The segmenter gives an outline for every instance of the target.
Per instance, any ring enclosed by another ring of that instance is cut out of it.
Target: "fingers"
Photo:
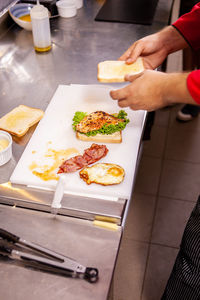
[[[125,88],[121,88],[123,89],[114,90],[110,91],[110,95],[112,99],[117,100],[123,100],[127,97],[127,93]]]
[[[127,75],[129,74],[125,75],[125,78],[124,76],[125,81],[127,81],[132,82],[138,78],[143,75],[144,71],[142,72],[141,72],[137,74]]]
[[[139,41],[135,43],[130,56],[126,61],[126,62],[130,64],[136,61],[137,58],[142,55],[142,54],[144,50],[144,44],[141,42]]]
[[[117,60],[126,61],[130,56],[132,51],[131,48],[133,47],[130,47],[126,52],[125,51],[123,55],[122,53],[122,56]]]
[[[130,85],[129,85],[125,87],[117,90],[114,90],[110,91],[110,95],[113,100],[124,101],[120,103],[120,107],[121,106],[125,107],[128,102],[124,100],[128,100],[128,99],[130,95]],[[125,78],[127,81],[134,82],[135,80],[143,75],[145,71],[138,74],[132,75],[126,75]]]
[[[141,41],[137,41],[119,58],[119,60],[123,60],[126,61],[127,64],[131,64],[135,62],[137,59],[142,53],[144,49],[144,46],[142,42]]]
[[[113,100],[117,100],[118,102],[118,106],[121,107],[128,107],[133,106],[130,108],[136,110],[140,109],[140,105],[138,101],[139,98],[138,93],[137,83],[133,82],[130,83],[130,84],[120,89],[110,91],[110,95]],[[143,74],[138,74],[134,76],[132,76],[132,81],[136,80],[136,79],[142,75]],[[136,83],[136,87],[135,85]]]
[[[111,98],[118,101],[118,106],[124,108],[124,107],[128,107],[129,106],[129,102],[127,98],[127,94],[125,90],[123,89],[119,90],[111,91],[110,94]]]
[[[122,108],[129,107],[129,102],[125,99],[121,100],[118,100],[118,106]]]
[[[131,104],[128,96],[123,98],[124,95],[126,95],[126,91],[124,94],[123,92],[125,91],[117,90],[116,91],[112,91],[111,90],[110,95],[112,98],[113,99],[118,101],[118,106],[122,108],[129,107],[134,110],[138,110],[139,108],[133,103]]]

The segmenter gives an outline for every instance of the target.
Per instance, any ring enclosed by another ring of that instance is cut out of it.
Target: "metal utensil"
[[[7,256],[12,259],[22,261],[25,265],[42,270],[63,275],[70,277],[77,278],[81,278],[85,279],[91,283],[95,283],[98,279],[98,269],[94,268],[86,267],[82,265],[74,260],[70,258],[57,253],[49,249],[43,247],[32,242],[27,241],[5,230],[0,228],[0,255]],[[34,250],[36,254],[27,253],[27,249],[31,249],[32,253]],[[20,250],[16,250],[16,246],[14,245],[20,246]]]

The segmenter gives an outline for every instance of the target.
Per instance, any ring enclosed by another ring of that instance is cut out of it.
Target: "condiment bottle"
[[[31,9],[30,13],[32,26],[33,40],[35,51],[40,52],[45,52],[50,50],[51,48],[51,40],[50,27],[48,9],[42,5],[36,5]]]

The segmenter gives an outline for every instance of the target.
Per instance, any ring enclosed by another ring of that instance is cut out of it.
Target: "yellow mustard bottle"
[[[42,5],[36,5],[31,9],[30,13],[32,26],[33,40],[35,51],[40,52],[45,52],[50,50],[51,48],[51,39],[50,26],[48,9]]]

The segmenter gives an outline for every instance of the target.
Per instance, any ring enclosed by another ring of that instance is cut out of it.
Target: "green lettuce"
[[[127,113],[123,110],[120,110],[118,114],[117,113],[113,114],[113,116],[124,120],[123,122],[119,122],[119,123],[115,125],[111,124],[110,125],[104,124],[102,128],[98,130],[94,130],[87,133],[82,133],[80,134],[84,134],[87,136],[94,136],[98,134],[105,134],[109,135],[118,131],[119,131],[123,130],[130,121],[127,117]],[[88,114],[84,112],[77,111],[74,116],[73,118],[73,122],[72,126],[74,130],[75,132],[76,130],[76,125],[80,123],[80,121]]]
[[[76,131],[76,125],[80,123],[80,122],[87,114],[87,113],[79,111],[77,111],[74,116],[73,118],[73,122],[72,125],[74,131]]]

